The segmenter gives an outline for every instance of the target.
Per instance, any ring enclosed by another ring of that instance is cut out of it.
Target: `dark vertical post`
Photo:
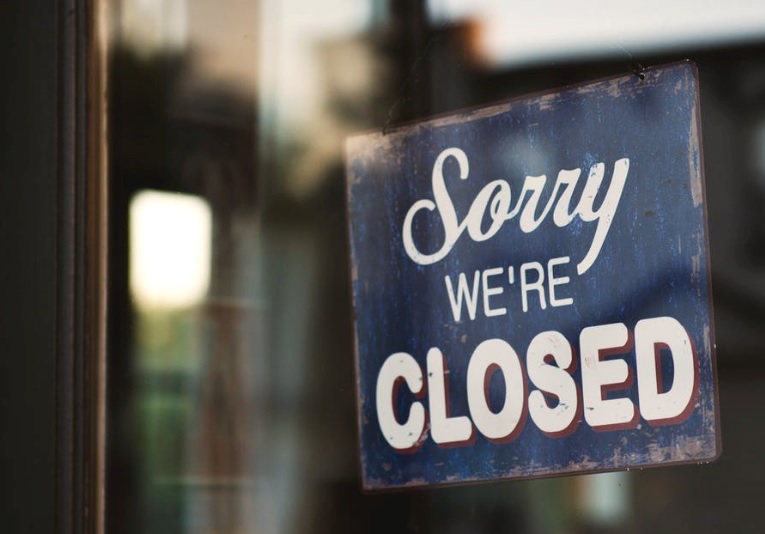
[[[4,253],[0,268],[2,314],[0,322],[0,420],[4,421],[0,461],[2,494],[11,498],[0,510],[0,523],[5,532],[98,532],[98,507],[93,499],[99,491],[98,445],[94,445],[102,420],[92,414],[98,411],[100,385],[97,369],[103,362],[99,346],[103,308],[97,311],[101,276],[92,268],[103,259],[96,243],[88,240],[99,232],[87,232],[92,219],[100,215],[97,189],[101,187],[100,176],[93,180],[91,163],[98,162],[100,133],[88,128],[91,112],[102,99],[101,94],[91,94],[90,78],[100,67],[92,61],[95,0],[39,0],[13,3],[0,9],[2,63],[7,76],[0,93],[0,203],[0,239]]]
[[[392,52],[395,60],[397,79],[392,86],[394,107],[391,114],[392,124],[423,118],[431,113],[430,99],[431,95],[431,62],[434,39],[428,23],[425,0],[390,0],[390,27],[392,31]]]

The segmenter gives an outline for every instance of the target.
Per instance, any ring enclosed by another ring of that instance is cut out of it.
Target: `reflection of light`
[[[202,199],[189,195],[144,191],[134,196],[130,208],[130,285],[132,294],[138,307],[185,307],[199,302],[205,295],[209,282],[210,271],[211,215],[209,206]]]
[[[586,476],[581,479],[584,485],[583,506],[582,512],[588,522],[595,525],[615,527],[624,522],[629,515],[630,489],[629,473],[623,472],[613,472]]]
[[[488,63],[521,63],[547,58],[560,58],[575,56],[618,56],[627,58],[631,54],[641,51],[665,49],[680,45],[701,45],[719,42],[732,42],[765,37],[765,3],[760,0],[733,0],[700,4],[693,0],[613,0],[609,2],[554,0],[539,0],[532,2],[507,2],[503,0],[428,0],[429,15],[435,22],[476,19],[482,29],[478,44],[479,52]]]
[[[120,38],[134,49],[146,54],[164,50],[179,50],[186,44],[187,36],[187,7],[186,0],[134,0],[117,4],[120,11]]]
[[[312,0],[265,0],[262,5],[262,39],[261,59],[263,63],[261,74],[264,78],[263,109],[276,106],[279,120],[289,124],[295,121],[302,122],[306,116],[316,112],[320,104],[321,74],[316,62],[314,46],[323,40],[351,35],[365,28],[370,22],[373,12],[372,2],[355,0],[326,0],[319,2]]]

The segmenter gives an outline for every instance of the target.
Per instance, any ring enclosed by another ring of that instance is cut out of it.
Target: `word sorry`
[[[458,162],[461,180],[467,179],[469,172],[469,161],[463,150],[453,147],[441,152],[437,158],[432,173],[432,188],[435,201],[428,199],[422,199],[415,202],[406,214],[403,226],[403,243],[408,256],[419,265],[429,265],[441,260],[449,253],[465,230],[473,241],[481,242],[489,239],[496,234],[506,221],[519,215],[519,227],[525,233],[532,233],[553,209],[553,222],[559,227],[568,226],[577,215],[584,222],[598,222],[589,250],[577,267],[577,272],[581,275],[589,269],[597,258],[606,238],[623,191],[629,167],[629,158],[616,160],[611,181],[599,208],[594,209],[594,200],[600,188],[604,174],[604,163],[598,163],[592,166],[580,198],[575,208],[571,211],[573,193],[582,169],[560,170],[549,199],[539,216],[537,213],[547,176],[526,176],[519,199],[511,211],[511,186],[506,180],[493,180],[482,188],[473,201],[466,217],[460,222],[444,181],[443,166],[447,158],[452,157]],[[412,231],[414,217],[423,209],[430,211],[437,210],[445,232],[444,242],[439,250],[430,254],[421,252],[414,242]],[[484,232],[481,227],[487,211],[491,220],[489,228]]]
[[[695,348],[685,328],[672,316],[639,320],[633,333],[622,323],[586,327],[579,335],[580,361],[576,360],[573,348],[562,334],[556,331],[543,332],[534,337],[527,349],[525,368],[512,346],[501,339],[489,339],[479,344],[468,362],[466,384],[469,415],[450,416],[448,372],[444,356],[438,348],[431,348],[427,355],[427,382],[417,361],[409,354],[401,352],[390,355],[380,369],[376,386],[376,407],[380,429],[387,442],[399,452],[414,452],[423,445],[429,432],[434,442],[441,446],[450,447],[473,444],[477,430],[488,440],[495,443],[507,443],[519,435],[529,415],[536,426],[547,436],[557,438],[569,435],[575,431],[582,418],[597,432],[636,428],[641,415],[652,426],[676,424],[690,417],[698,395],[699,374]],[[632,369],[625,360],[612,356],[630,352],[634,345],[639,408],[627,397],[616,397],[608,392],[629,388],[633,380]],[[489,388],[493,372],[502,372],[505,386],[505,401],[497,411],[490,403]],[[413,400],[407,415],[397,413],[399,389],[404,383],[415,399],[428,398],[429,413],[420,400]],[[670,388],[664,386],[660,362],[668,351],[672,359],[673,373]],[[571,375],[581,363],[581,386]]]

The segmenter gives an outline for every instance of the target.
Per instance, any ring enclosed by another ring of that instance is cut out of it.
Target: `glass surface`
[[[758,3],[729,3],[730,21],[746,20],[746,43],[690,25],[691,38],[671,42],[649,37],[638,43],[622,24],[630,9],[616,5],[602,15],[615,45],[572,36],[577,46],[545,41],[517,58],[501,47],[487,52],[485,39],[505,17],[518,18],[508,28],[528,23],[529,33],[547,23],[537,3],[519,11],[499,2],[246,0],[115,0],[112,4],[112,54],[110,74],[110,292],[107,529],[108,533],[379,532],[760,532],[764,441],[756,408],[765,389],[762,347],[765,342],[765,155],[765,22]],[[360,492],[352,325],[342,144],[348,135],[599,77],[687,57],[698,62],[701,80],[702,124],[718,349],[723,455],[715,464],[369,495]],[[664,30],[671,13],[643,23],[648,36]],[[481,4],[502,12],[488,18],[468,7]],[[544,3],[551,12],[565,3]]]

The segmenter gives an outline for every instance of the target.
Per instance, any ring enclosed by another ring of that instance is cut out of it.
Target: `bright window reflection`
[[[144,191],[135,195],[130,206],[130,288],[136,304],[139,308],[182,308],[192,306],[200,302],[206,294],[210,279],[211,231],[211,213],[208,204],[200,198],[190,195],[152,191]]]
[[[735,0],[700,4],[691,0],[666,1],[662,0],[618,0],[605,3],[589,1],[539,0],[532,2],[507,2],[503,0],[428,0],[429,15],[437,22],[475,20],[479,29],[476,44],[478,54],[489,64],[506,64],[532,63],[544,58],[626,56],[641,52],[702,43],[706,46],[715,42],[746,42],[765,35],[765,2],[758,0]]]

